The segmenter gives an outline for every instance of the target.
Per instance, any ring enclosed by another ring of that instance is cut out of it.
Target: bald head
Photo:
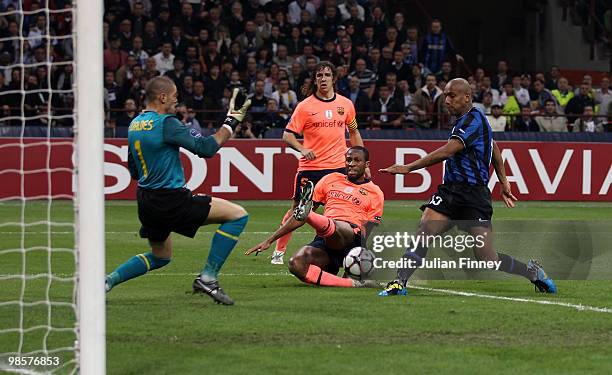
[[[466,80],[462,78],[454,78],[447,83],[447,86],[458,94],[469,93],[471,94],[471,89],[470,85],[467,80]]]
[[[172,80],[166,77],[154,77],[146,84],[145,92],[147,103],[147,110],[151,110],[161,114],[172,114],[176,113],[176,106],[178,102],[178,94],[176,86]]]
[[[448,109],[452,114],[461,115],[470,110],[472,106],[472,90],[469,83],[464,79],[460,78],[456,78],[449,81],[445,87],[444,91],[445,99],[445,103]]]
[[[174,82],[170,78],[160,76],[151,79],[147,84],[145,90],[147,102],[152,103],[158,100],[161,93],[162,94],[171,95],[173,90],[175,86]]]

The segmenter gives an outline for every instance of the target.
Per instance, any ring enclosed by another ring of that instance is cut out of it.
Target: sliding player
[[[489,179],[489,166],[492,161],[501,186],[502,197],[506,206],[512,208],[516,199],[512,193],[505,172],[500,150],[492,138],[492,130],[484,114],[473,106],[470,86],[466,80],[459,78],[450,81],[446,86],[444,92],[446,105],[457,118],[447,144],[422,158],[407,165],[394,165],[379,171],[384,173],[403,174],[433,165],[446,160],[444,180],[429,202],[421,207],[423,211],[418,232],[427,235],[440,235],[452,227],[451,220],[462,220],[464,225],[474,237],[482,235],[485,239],[483,247],[474,247],[474,254],[478,260],[501,261],[500,271],[522,276],[531,281],[540,292],[556,293],[557,289],[555,284],[536,261],[531,260],[526,264],[509,255],[495,252],[492,245],[491,226],[492,208],[490,191],[487,186]],[[379,292],[380,296],[397,295],[406,295],[406,282],[417,268],[400,269],[396,280],[389,282],[385,290]],[[414,260],[414,265],[420,266],[427,253],[427,247],[416,244],[415,249],[407,249],[403,258]]]
[[[299,103],[292,115],[283,135],[283,140],[291,147],[301,153],[298,169],[294,182],[293,205],[284,215],[281,225],[289,219],[299,199],[300,187],[310,180],[315,186],[320,179],[331,173],[345,173],[344,156],[347,148],[345,135],[348,128],[350,146],[364,146],[357,126],[355,109],[351,100],[336,93],[334,88],[336,77],[336,68],[331,62],[323,61],[316,66],[310,89],[311,95]],[[271,264],[283,264],[283,257],[291,237],[291,231],[279,238],[271,260]],[[296,139],[298,135],[303,135],[303,144]],[[369,169],[366,174],[369,178]]]
[[[214,135],[206,137],[193,133],[175,116],[177,100],[177,88],[171,80],[165,77],[155,77],[146,86],[147,105],[145,110],[131,122],[128,132],[128,165],[132,177],[138,180],[137,200],[138,204],[138,215],[141,223],[140,236],[148,239],[151,251],[132,257],[105,278],[107,292],[118,284],[165,266],[171,261],[172,254],[171,231],[193,238],[200,226],[210,224],[221,224],[213,236],[208,259],[200,275],[193,281],[193,292],[208,294],[217,303],[232,305],[233,301],[221,288],[217,280],[218,273],[234,247],[248,220],[247,212],[240,206],[225,200],[200,194],[194,195],[185,186],[184,172],[179,157],[179,146],[201,157],[212,157],[232,135],[235,128],[243,119],[250,104],[249,99],[238,109],[234,109],[239,89],[234,89],[226,119],[222,126]]]
[[[293,212],[293,216],[282,225],[275,233],[262,243],[246,251],[245,255],[266,250],[275,240],[307,223],[315,229],[317,234],[312,242],[300,249],[289,261],[289,271],[305,283],[324,286],[349,287],[358,287],[371,286],[369,283],[338,277],[337,274],[347,253],[354,247],[362,246],[373,226],[379,224],[383,213],[384,195],[380,188],[365,177],[365,172],[369,165],[369,152],[361,146],[353,146],[345,154],[347,175],[338,172],[327,174],[316,186],[309,180],[302,186],[300,201]],[[324,214],[320,215],[313,211],[322,203],[325,207]]]

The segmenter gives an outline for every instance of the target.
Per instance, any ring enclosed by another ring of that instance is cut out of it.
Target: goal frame
[[[104,9],[103,0],[72,0],[75,11],[75,22],[74,35],[76,55],[74,60],[76,76],[75,96],[76,118],[74,131],[75,139],[77,185],[75,201],[76,243],[78,270],[77,284],[78,334],[77,359],[80,373],[89,375],[106,374],[106,345],[105,332],[106,324],[104,279],[105,273],[105,229],[104,206],[104,125],[103,90],[103,36],[102,18]]]

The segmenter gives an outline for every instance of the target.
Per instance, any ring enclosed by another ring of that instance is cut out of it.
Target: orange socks
[[[342,278],[324,271],[320,267],[311,264],[309,267],[305,278],[306,282],[312,284],[320,286],[341,287],[353,287],[353,283],[351,279],[346,278]]]
[[[316,233],[320,236],[324,238],[331,236],[335,232],[336,226],[334,220],[330,219],[325,216],[318,214],[315,212],[310,212],[306,219],[306,222],[315,229]]]
[[[276,247],[275,250],[281,252],[285,252],[288,244],[292,236],[292,232],[289,233],[279,238],[276,243]],[[281,225],[285,223],[291,217],[293,213],[293,209],[289,209],[285,214],[282,220]]]

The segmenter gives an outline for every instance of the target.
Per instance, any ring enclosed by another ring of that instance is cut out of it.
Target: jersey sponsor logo
[[[345,111],[344,107],[337,107],[337,113],[340,115],[344,115]]]
[[[153,120],[146,120],[138,121],[134,120],[136,121],[132,121],[129,127],[128,131],[148,131],[152,130],[153,124]]]
[[[318,128],[327,128],[340,127],[344,127],[344,121],[334,120],[332,121],[319,121],[313,122],[313,127]]]
[[[433,195],[431,199],[430,204],[437,206],[442,202],[442,198],[440,196],[436,195]]]
[[[332,119],[333,115],[332,110],[325,110],[325,117],[328,119]]]
[[[361,204],[361,200],[357,197],[355,197],[350,194],[334,190],[327,192],[327,198],[330,199],[332,198],[339,199],[349,202],[350,202],[355,205],[359,205]]]

